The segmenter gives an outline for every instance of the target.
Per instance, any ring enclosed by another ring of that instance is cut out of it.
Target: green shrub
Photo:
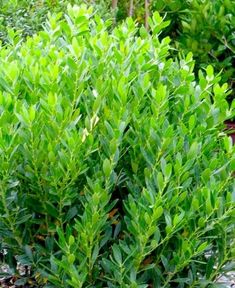
[[[207,65],[212,65],[218,74],[222,70],[221,78],[221,82],[229,82],[231,88],[233,88],[233,92],[229,100],[234,98],[234,86],[235,80],[234,76],[235,70],[234,68],[235,64],[235,7],[233,0],[213,0],[215,1],[207,0],[160,0],[156,1],[150,0],[150,8],[152,12],[157,11],[168,20],[171,22],[167,29],[166,28],[161,37],[170,36],[174,47],[179,51],[183,50],[185,55],[189,52],[193,52],[194,58],[196,62],[196,72],[202,68],[206,68]],[[145,11],[144,0],[134,1],[134,17],[139,23],[143,24]],[[123,20],[128,16],[129,1],[119,0],[118,3],[117,20]]]
[[[235,6],[232,0],[221,1],[223,0],[210,1],[194,0],[182,16],[180,36],[177,40],[179,48],[185,51],[192,51],[194,55],[196,62],[200,68],[205,67],[209,64],[213,65],[216,72],[223,71],[221,75],[222,77],[222,81],[229,81],[230,85],[234,88],[235,78],[234,79],[235,68],[234,70],[235,62]]]
[[[102,14],[103,18],[111,17],[110,8],[104,0],[101,0],[95,3],[91,0],[92,1],[76,0],[10,0],[2,0],[0,3],[0,40],[5,44],[12,42],[12,38],[18,36],[21,40],[25,40],[29,36],[31,36],[39,31],[43,30],[43,27],[46,21],[48,13],[58,12],[65,13],[68,2],[72,5],[86,3],[93,4],[97,10]],[[109,13],[106,12],[109,10]]]
[[[8,1],[3,0],[0,4],[0,39],[4,44],[10,42],[14,34],[15,31],[20,37],[25,38],[28,36],[31,36],[39,30],[42,29],[42,24],[45,22],[47,13],[48,13],[49,7],[48,5],[43,5],[42,1],[37,1],[33,0],[27,1],[12,1],[14,0]]]
[[[214,67],[216,73],[223,71],[221,75],[221,83],[228,82],[233,89],[235,81],[234,77],[235,27],[235,6],[232,0],[223,1],[219,0],[212,1],[208,0],[194,0],[190,1],[186,0],[170,0],[161,0],[157,1],[150,1],[150,8],[152,12],[157,11],[172,22],[161,36],[165,37],[167,35],[172,38],[174,47],[179,51],[183,50],[185,54],[192,51],[196,62],[196,72],[210,64]],[[88,0],[32,0],[28,1],[24,0],[19,1],[15,0],[2,0],[0,3],[0,39],[5,43],[10,41],[14,35],[13,31],[17,31],[21,38],[25,39],[27,36],[31,36],[38,31],[42,30],[48,12],[65,12],[67,3],[74,4],[92,4],[99,13],[102,14],[104,19],[112,18],[111,1],[99,0],[100,1]],[[128,16],[130,2],[125,0],[119,0],[115,18],[120,22]],[[137,19],[138,23],[143,24],[145,9],[144,0],[134,1],[134,19]],[[234,98],[234,91],[229,100]]]
[[[216,0],[212,1],[208,0],[183,0],[161,0],[157,1],[150,1],[152,11],[157,11],[163,16],[165,15],[167,20],[171,20],[171,23],[162,36],[168,35],[172,38],[174,46],[179,51],[184,51],[184,53],[193,52],[194,58],[196,62],[196,71],[201,68],[206,68],[207,65],[212,65],[218,74],[222,70],[221,78],[222,82],[229,81],[230,87],[234,88],[235,78],[234,79],[235,53],[235,6],[233,0]],[[144,1],[139,1],[136,8],[136,14],[138,15],[139,11],[142,11],[142,17],[143,19],[144,8]],[[234,98],[234,89],[231,97],[229,99]]]
[[[38,288],[43,283],[48,287],[159,287],[208,287],[220,274],[232,269],[231,261],[234,256],[234,183],[235,155],[231,140],[223,131],[224,120],[234,115],[225,99],[228,93],[227,85],[220,86],[211,66],[206,67],[206,73],[199,72],[199,83],[196,83],[193,71],[194,65],[191,54],[177,61],[169,57],[169,37],[160,41],[158,36],[165,24],[157,12],[150,21],[151,35],[142,27],[138,29],[133,21],[129,19],[109,33],[110,21],[102,21],[98,15],[92,16],[92,8],[68,6],[68,16],[60,20],[60,15],[51,15],[44,30],[25,42],[0,48],[0,245],[7,253],[4,260],[10,265],[13,273],[17,273],[16,261],[31,267],[31,274],[19,282],[36,279]]]

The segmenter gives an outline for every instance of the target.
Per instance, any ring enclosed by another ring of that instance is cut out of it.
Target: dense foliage
[[[171,23],[163,33],[163,37],[169,35],[172,39],[172,44],[176,49],[182,51],[185,55],[189,52],[193,52],[196,63],[196,72],[200,68],[204,68],[209,64],[213,65],[216,73],[222,72],[222,79],[221,83],[228,81],[230,87],[234,88],[235,78],[234,80],[235,66],[235,9],[234,0],[190,0],[160,0],[156,1],[150,0],[120,0],[116,1],[94,0],[26,0],[1,0],[0,5],[0,38],[5,42],[11,41],[16,36],[12,31],[17,31],[23,36],[33,35],[36,31],[41,30],[46,18],[48,12],[65,12],[68,3],[72,4],[79,4],[84,3],[94,5],[96,10],[106,18],[115,17],[117,23],[121,21],[131,14],[140,24],[144,24],[145,20],[145,2],[149,2],[149,6],[150,14],[157,10],[163,18],[164,15]],[[112,11],[112,2],[117,4],[117,10]],[[234,98],[234,91],[230,97],[229,102]],[[130,13],[130,5],[133,4],[133,8]]]
[[[178,23],[178,30],[179,36],[176,37],[175,46],[180,49],[186,52],[192,51],[198,67],[206,67],[206,65],[210,64],[214,66],[216,72],[222,71],[222,81],[229,81],[231,87],[234,87],[235,79],[234,75],[235,71],[235,8],[234,1],[229,0],[225,1],[218,0],[214,1],[207,1],[195,0],[189,2],[184,7],[184,2],[175,7],[176,11],[172,11],[173,19],[177,13],[180,20]],[[175,23],[172,27],[172,31],[176,30]]]
[[[184,51],[184,53],[193,52],[197,70],[200,68],[204,68],[209,64],[213,64],[216,72],[223,71],[222,76],[222,81],[229,81],[230,85],[234,88],[235,78],[234,79],[235,67],[235,5],[234,0],[213,0],[193,0],[189,1],[185,0],[163,0],[153,1],[149,1],[151,11],[157,11],[162,15],[172,22],[162,35],[170,35],[173,41],[173,45],[177,50]],[[144,23],[145,5],[143,0],[134,1],[134,16],[140,23]],[[122,19],[128,16],[128,9],[130,1],[120,0],[119,2],[117,15],[118,19]]]
[[[72,0],[7,0],[0,0],[0,40],[5,44],[10,42],[14,42],[15,38],[25,39],[27,36],[31,36],[41,30],[42,30],[47,18],[47,13],[60,12],[64,13],[66,9],[68,3],[72,5],[76,4],[80,4],[84,2],[91,4],[94,1]],[[108,8],[106,1],[100,0],[95,5],[96,9],[104,16],[106,15]],[[109,18],[110,16],[110,10],[109,12]]]
[[[47,5],[41,1],[29,0],[31,1],[26,0],[16,1],[8,1],[2,0],[0,6],[0,38],[4,43],[11,42],[13,38],[17,36],[24,37],[30,36],[36,32],[42,29],[42,23],[45,21],[49,8],[52,8],[54,6]]]
[[[52,287],[215,287],[212,283],[222,273],[232,269],[231,262],[234,256],[234,183],[235,155],[231,140],[223,131],[224,121],[235,114],[226,101],[228,85],[219,85],[220,78],[214,75],[212,65],[199,74],[199,82],[195,82],[194,65],[191,53],[177,61],[170,57],[170,38],[158,39],[162,29],[166,24],[156,11],[150,21],[150,34],[142,27],[138,29],[131,18],[110,32],[111,21],[104,21],[85,6],[69,6],[67,14],[63,19],[60,14],[50,15],[44,31],[24,41],[3,46],[0,52],[0,245],[7,253],[4,260],[11,266],[13,275],[17,273],[16,262],[32,267],[26,279],[19,278],[18,284],[35,278],[37,287],[42,284]]]

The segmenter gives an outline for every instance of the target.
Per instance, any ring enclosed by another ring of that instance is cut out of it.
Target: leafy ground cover
[[[131,18],[112,30],[113,21],[103,21],[92,9],[85,6],[69,6],[65,18],[60,14],[54,14],[49,17],[44,30],[23,42],[19,41],[1,47],[0,58],[0,250],[7,252],[1,255],[17,279],[17,285],[35,280],[37,287],[165,287],[219,287],[215,282],[220,275],[233,269],[234,247],[234,182],[235,156],[232,141],[223,131],[224,121],[234,116],[234,111],[225,100],[229,93],[227,84],[220,85],[220,76],[214,74],[213,67],[209,66],[199,73],[199,81],[195,81],[193,54],[173,59],[170,55],[170,38],[159,39],[162,29],[168,25],[156,11],[149,21],[150,33],[143,27],[139,28]],[[17,274],[16,262],[31,269],[24,278]]]

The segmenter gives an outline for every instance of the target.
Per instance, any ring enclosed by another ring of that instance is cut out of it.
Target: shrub
[[[235,62],[234,58],[235,52],[235,8],[234,1],[230,0],[223,1],[219,0],[209,1],[211,0],[175,0],[171,1],[166,0],[150,1],[152,11],[157,11],[162,15],[172,22],[163,33],[164,38],[167,34],[172,38],[174,46],[178,50],[185,53],[192,52],[196,61],[196,71],[201,68],[206,68],[210,63],[214,68],[217,74],[222,70],[222,82],[229,81],[230,86],[234,88],[235,79],[234,78],[234,71]],[[135,2],[135,16],[140,22],[144,23],[144,0]],[[119,10],[121,11],[127,1],[119,0]],[[234,91],[231,98],[234,98]]]
[[[18,284],[34,278],[38,286],[44,284],[50,287],[207,287],[221,274],[232,268],[231,260],[234,256],[234,179],[232,175],[235,165],[234,147],[223,131],[223,121],[234,114],[225,100],[228,93],[227,85],[220,86],[211,66],[206,67],[206,73],[199,72],[200,81],[196,83],[193,71],[194,63],[191,53],[177,61],[169,57],[169,37],[160,41],[158,36],[165,24],[157,12],[150,21],[151,35],[142,27],[138,29],[133,21],[129,19],[109,33],[111,22],[102,20],[85,6],[68,6],[68,15],[62,20],[60,15],[51,15],[44,30],[25,42],[1,48],[0,55],[0,236],[1,249],[6,251],[5,260],[16,274],[16,261],[31,268],[31,273],[24,279],[19,277]]]
[[[21,40],[24,40],[28,37],[42,30],[47,18],[47,14],[50,13],[61,12],[63,15],[69,2],[72,5],[77,4],[81,4],[85,2],[89,3],[94,5],[97,11],[101,12],[104,19],[110,17],[110,12],[109,5],[105,4],[105,0],[101,0],[95,4],[93,1],[75,0],[29,0],[31,1],[25,0],[2,0],[0,3],[0,40],[5,44],[14,41],[11,39],[17,37]],[[109,13],[107,13],[107,9],[109,9]]]
[[[181,23],[180,36],[177,40],[179,48],[185,51],[192,51],[199,67],[204,68],[209,64],[213,65],[216,72],[223,71],[221,75],[222,77],[222,81],[229,81],[230,85],[234,88],[234,84],[235,46],[235,7],[232,1],[228,0],[224,1],[219,0],[211,1],[193,0],[186,11],[186,12],[182,14],[181,19],[182,19]],[[233,99],[234,97],[234,91],[233,93]]]
[[[208,0],[198,0],[186,1],[176,0],[170,1],[166,0],[150,1],[150,9],[154,14],[154,11],[159,11],[160,15],[170,21],[170,25],[163,32],[160,38],[170,36],[172,40],[172,46],[178,51],[183,51],[184,55],[192,51],[196,62],[195,71],[197,75],[199,69],[205,69],[209,64],[213,66],[217,74],[221,71],[221,83],[228,81],[230,86],[233,90],[227,100],[231,103],[234,98],[234,74],[235,30],[235,7],[232,0],[223,1],[219,0],[212,1]],[[140,25],[144,24],[145,12],[145,0],[134,1],[133,12],[133,16]],[[119,0],[116,16],[117,20],[121,21],[128,16],[131,1]],[[179,52],[172,51],[171,55],[174,56]]]
[[[173,41],[173,46],[179,51],[183,50],[185,55],[189,52],[193,52],[196,63],[195,72],[202,68],[206,68],[207,65],[212,65],[218,74],[222,70],[221,79],[222,83],[229,81],[230,87],[233,88],[233,92],[228,102],[234,98],[234,86],[235,81],[234,76],[234,68],[235,64],[234,60],[235,50],[235,6],[232,0],[223,1],[219,0],[212,1],[208,0],[170,0],[172,1],[165,0],[153,1],[149,0],[151,12],[157,11],[168,20],[171,22],[167,29],[166,28],[161,37],[170,36]],[[144,19],[145,9],[144,0],[139,1],[134,1],[134,17],[139,23],[144,24]],[[118,3],[117,19],[122,20],[127,18],[129,6],[131,1],[119,0]]]
[[[167,35],[172,38],[174,47],[179,51],[183,50],[185,55],[192,50],[196,63],[195,71],[212,64],[216,73],[223,71],[221,75],[221,83],[228,81],[231,88],[234,88],[234,73],[235,29],[235,7],[232,0],[228,0],[224,1],[220,0],[210,1],[199,0],[185,1],[176,0],[172,1],[162,0],[157,1],[149,1],[151,12],[158,11],[161,15],[166,17],[171,23],[161,36],[165,37]],[[31,36],[38,31],[42,30],[48,12],[65,12],[67,3],[82,5],[81,3],[92,4],[99,13],[106,19],[116,17],[117,22],[120,22],[127,17],[131,1],[118,0],[118,8],[114,16],[111,10],[111,0],[107,1],[101,0],[97,1],[91,0],[68,0],[64,1],[58,0],[39,0],[21,1],[13,0],[9,1],[3,0],[0,4],[0,38],[4,43],[11,42],[15,30],[19,36],[24,39],[28,36]],[[144,19],[145,9],[144,0],[139,1],[134,1],[133,17],[137,20],[140,25],[144,23]],[[234,95],[234,90],[229,98],[229,102],[233,101]]]
[[[46,14],[47,16],[48,10],[53,7],[43,4],[43,1],[37,1],[33,0],[27,1],[23,0],[19,1],[12,1],[14,0],[7,1],[3,0],[0,4],[0,37],[1,41],[5,44],[11,41],[15,31],[20,37],[25,38],[32,35],[42,28],[42,25],[46,19]]]

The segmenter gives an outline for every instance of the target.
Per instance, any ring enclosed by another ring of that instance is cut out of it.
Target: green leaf
[[[32,219],[32,215],[31,214],[28,214],[24,215],[20,217],[15,221],[15,225],[20,225],[24,223],[25,223],[31,219]]]
[[[113,254],[114,258],[119,265],[123,264],[122,263],[122,256],[121,251],[118,246],[119,245],[114,244],[112,247]]]
[[[160,192],[163,191],[164,187],[164,181],[163,174],[160,172],[158,172],[157,177],[157,181],[158,187]]]
[[[106,158],[103,163],[103,171],[104,173],[107,178],[110,176],[112,169],[111,163],[109,159]]]
[[[168,163],[165,168],[164,174],[167,179],[170,179],[172,172],[172,164],[170,163]]]
[[[192,130],[194,129],[196,122],[196,120],[195,115],[191,115],[189,119],[189,129]]]
[[[58,214],[58,209],[51,203],[47,201],[47,202],[44,203],[45,207],[46,210],[49,215],[55,218],[62,216]]]
[[[69,245],[71,246],[75,243],[75,239],[73,235],[70,235],[69,240]]]
[[[214,70],[213,66],[209,65],[208,65],[206,69],[206,72],[210,80],[213,79],[214,75]]]
[[[205,243],[200,244],[198,248],[197,249],[197,253],[201,253],[202,252],[208,247],[208,243],[207,242],[203,242]]]
[[[27,256],[32,263],[33,263],[33,255],[31,247],[29,245],[25,245],[24,248],[24,250]]]
[[[162,216],[164,210],[163,209],[160,205],[159,207],[156,207],[153,212],[153,218],[156,220]]]
[[[73,264],[76,259],[74,254],[69,254],[68,256],[68,260],[69,264]]]
[[[80,48],[77,40],[74,36],[73,38],[72,41],[72,45],[74,53],[74,54],[76,57],[80,56]]]
[[[233,143],[231,137],[227,136],[229,137],[225,137],[224,140],[224,146],[227,152],[230,153],[232,151],[233,147]]]
[[[29,118],[31,122],[35,119],[36,111],[34,106],[31,106],[29,110]]]
[[[197,158],[199,148],[199,144],[196,142],[194,142],[191,146],[188,153],[188,159],[192,159]]]
[[[70,207],[65,217],[65,220],[63,221],[69,221],[75,217],[78,213],[78,211],[77,207]]]
[[[168,270],[169,264],[168,259],[163,255],[160,256],[160,257],[163,265],[166,270]]]
[[[48,102],[49,106],[53,106],[52,107],[56,105],[57,101],[57,95],[55,93],[49,92],[48,95]]]
[[[97,258],[99,254],[99,246],[100,245],[96,244],[93,250],[92,255],[92,259],[91,257],[92,260],[93,265],[97,259]]]

